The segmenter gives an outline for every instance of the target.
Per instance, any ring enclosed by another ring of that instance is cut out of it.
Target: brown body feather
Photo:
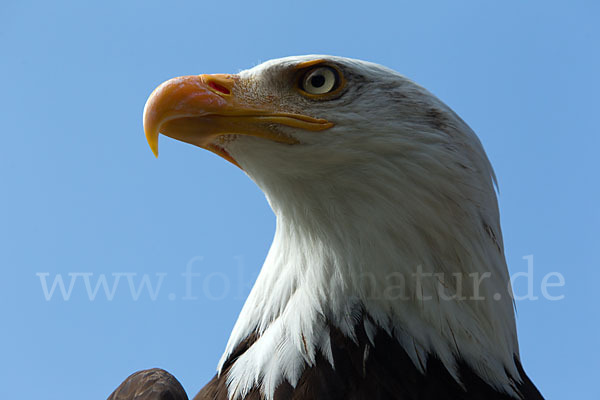
[[[108,398],[108,400],[189,400],[182,386],[175,377],[163,369],[154,368],[151,369],[139,371],[129,376]]]
[[[514,398],[497,390],[485,382],[464,362],[459,363],[461,386],[434,355],[430,355],[426,363],[425,373],[420,372],[398,342],[382,330],[377,331],[372,344],[363,329],[357,329],[356,343],[330,325],[332,351],[335,368],[320,354],[316,357],[315,365],[306,368],[295,388],[285,381],[279,385],[274,395],[274,400],[466,400],[475,399],[498,400],[514,400]],[[152,369],[137,372],[126,379],[107,400],[187,400],[187,396],[179,382],[165,370]],[[216,375],[192,400],[229,400],[226,382],[228,372],[235,361],[242,354],[258,339],[254,333],[244,340],[226,362],[221,375]],[[538,400],[543,398],[523,370],[519,360],[515,359],[522,381],[513,383],[524,400]],[[244,400],[263,400],[257,386],[250,391]]]
[[[315,364],[306,368],[295,388],[286,382],[280,384],[274,395],[275,400],[415,400],[459,400],[477,399],[496,400],[510,400],[515,398],[497,390],[485,382],[464,362],[459,363],[459,368],[462,386],[454,379],[439,360],[433,354],[428,357],[424,374],[420,372],[398,342],[381,329],[374,337],[374,343],[370,342],[364,330],[357,329],[357,339],[355,343],[336,329],[330,326],[332,350],[335,368],[321,355],[317,356]],[[228,371],[239,356],[249,348],[256,339],[256,335],[250,335],[236,350],[224,365],[223,373],[214,377],[194,398],[194,400],[228,400],[226,382]],[[531,400],[543,399],[541,395],[524,372],[518,359],[515,359],[523,383],[514,383],[523,400]],[[262,400],[259,388],[254,388],[244,400]]]

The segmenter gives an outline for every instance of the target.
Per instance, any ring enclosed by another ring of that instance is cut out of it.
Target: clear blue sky
[[[598,181],[600,62],[599,5],[594,1],[365,1],[196,1],[48,2],[23,0],[0,3],[1,92],[0,201],[0,398],[103,399],[134,370],[160,366],[174,373],[192,396],[213,374],[230,331],[268,249],[274,230],[274,218],[261,192],[240,170],[210,153],[163,137],[160,158],[154,159],[144,139],[141,120],[145,100],[156,85],[173,76],[202,73],[235,72],[272,58],[296,54],[323,53],[366,59],[394,68],[431,90],[463,117],[480,136],[499,178],[501,214],[510,273],[527,272],[525,256],[534,255],[533,289],[539,300],[517,300],[517,314],[522,358],[527,371],[548,399],[599,399],[599,305],[600,189]],[[549,289],[550,295],[565,295],[561,301],[544,300],[540,287],[543,277],[550,272],[562,273],[566,285]],[[84,286],[86,277],[93,288],[103,273],[110,285],[120,278],[111,301],[101,289],[91,301]],[[41,282],[51,283],[61,275],[68,289],[71,276],[75,281],[70,297],[65,301],[58,287],[47,302]],[[154,286],[163,279],[154,301],[146,287],[134,301],[128,281],[137,289],[145,273]],[[198,276],[187,289],[182,276],[188,263]],[[522,281],[514,288],[522,295],[528,288]]]

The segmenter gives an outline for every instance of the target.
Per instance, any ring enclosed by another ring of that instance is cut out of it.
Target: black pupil
[[[311,77],[310,82],[313,87],[318,88],[323,86],[325,82],[325,78],[323,75],[319,74]]]

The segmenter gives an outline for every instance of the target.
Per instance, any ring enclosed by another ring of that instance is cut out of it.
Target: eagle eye
[[[324,95],[332,92],[339,88],[341,83],[340,74],[337,69],[329,66],[320,66],[308,70],[302,75],[299,81],[299,88],[308,95],[317,96]]]

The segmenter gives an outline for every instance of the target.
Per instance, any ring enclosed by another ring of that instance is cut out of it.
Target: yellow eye
[[[338,71],[332,67],[324,66],[310,70],[302,77],[300,87],[301,89],[309,94],[316,95],[321,95],[334,91],[339,85],[339,78]]]

